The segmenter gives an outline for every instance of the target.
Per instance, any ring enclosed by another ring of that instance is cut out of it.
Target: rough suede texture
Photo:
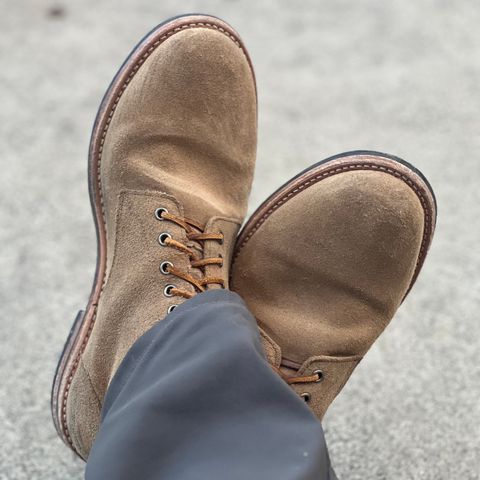
[[[355,171],[331,176],[304,189],[273,212],[240,250],[232,269],[232,289],[242,296],[266,333],[263,338],[268,358],[284,358],[301,365],[298,375],[311,375],[317,368],[324,372],[323,382],[295,385],[297,393],[311,393],[310,404],[320,419],[359,361],[392,318],[409,287],[418,257],[424,229],[424,210],[415,192],[401,180],[383,172]]]
[[[223,277],[228,285],[230,259],[236,235],[245,215],[253,174],[256,146],[256,97],[253,73],[241,48],[223,33],[205,28],[196,28],[176,33],[156,48],[133,77],[118,103],[106,136],[100,165],[107,237],[107,266],[104,289],[100,297],[95,323],[82,358],[82,368],[76,371],[69,392],[67,406],[67,422],[74,446],[83,457],[87,457],[99,425],[99,413],[108,384],[126,353],[134,342],[158,321],[164,318],[170,305],[180,303],[182,298],[164,296],[163,291],[167,283],[193,292],[193,287],[173,276],[160,274],[159,264],[166,260],[196,276],[199,272],[190,268],[188,256],[174,249],[158,244],[158,235],[166,231],[177,241],[186,242],[185,230],[169,221],[156,220],[154,213],[156,208],[165,207],[171,213],[190,218],[202,224],[208,224],[207,232],[223,232],[224,243],[206,242],[205,256],[223,256],[224,265],[206,267],[206,275]]]

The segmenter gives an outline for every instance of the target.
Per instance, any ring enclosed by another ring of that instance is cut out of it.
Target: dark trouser
[[[332,480],[336,478],[331,468],[321,425],[303,402],[269,366],[263,355],[255,320],[237,295],[228,291],[217,290],[198,295],[180,306],[164,320],[160,322],[135,343],[122,363],[109,388],[103,409],[101,426],[86,466],[86,480],[308,480]]]

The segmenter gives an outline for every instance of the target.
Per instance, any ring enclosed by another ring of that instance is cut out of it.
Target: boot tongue
[[[239,182],[236,178],[243,178],[243,173],[232,167],[233,171],[223,171],[222,162],[217,158],[220,167],[213,168],[209,155],[202,154],[186,156],[179,151],[171,151],[172,157],[166,158],[159,151],[158,155],[149,154],[155,159],[138,158],[132,172],[127,171],[123,173],[129,188],[163,192],[172,196],[182,206],[184,215],[201,224],[205,225],[211,217],[217,216],[242,219],[246,212],[246,191],[249,186],[248,182]],[[236,163],[231,159],[226,159],[225,164]],[[141,157],[138,151],[136,156]]]
[[[222,278],[224,282],[224,288],[229,288],[230,267],[232,251],[240,225],[240,221],[236,221],[224,218],[214,217],[205,225],[205,231],[209,233],[221,233],[224,241],[220,242],[209,241],[205,242],[204,251],[204,257],[211,257],[216,258],[220,257],[223,261],[223,265],[208,265],[205,269],[205,274],[210,277]],[[209,285],[208,289],[220,289],[221,285],[213,283]]]
[[[182,205],[185,217],[193,220],[204,226],[206,225],[211,218],[219,216],[229,218],[234,218],[239,216],[239,209],[233,201],[225,199],[221,193],[221,189],[209,190],[200,184],[190,183],[183,184],[177,180],[174,185],[167,184],[166,192],[176,198]]]

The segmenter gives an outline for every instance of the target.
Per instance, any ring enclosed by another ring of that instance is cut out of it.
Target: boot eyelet
[[[311,395],[307,392],[303,392],[305,393],[300,394],[300,397],[304,399],[303,400],[307,403],[309,403],[311,399]]]
[[[172,238],[170,234],[165,232],[159,235],[158,240],[159,244],[163,246],[166,246],[166,243],[165,243],[167,239],[171,239]]]
[[[223,245],[224,241],[224,239],[223,237],[220,241],[219,239],[219,244],[222,245]],[[221,236],[224,237],[223,231],[219,231],[219,234],[223,235]]]
[[[168,269],[173,268],[173,264],[172,263],[168,261],[165,261],[160,264],[160,272],[165,275],[167,275],[170,273]]]
[[[168,213],[168,211],[166,208],[160,207],[155,210],[155,218],[158,220],[163,221],[162,214],[164,213]]]
[[[174,309],[177,308],[177,305],[172,305],[168,307],[167,312],[169,315],[172,311],[173,312]]]
[[[318,376],[318,380],[316,380],[316,383],[319,383],[323,381],[324,379],[324,374],[322,370],[316,370],[312,373],[315,374]]]
[[[169,284],[164,288],[164,292],[163,292],[166,297],[171,297],[174,295],[171,293],[172,289],[176,288],[175,285]]]

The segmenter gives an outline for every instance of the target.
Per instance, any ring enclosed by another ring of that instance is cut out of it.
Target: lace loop
[[[214,265],[223,266],[223,259],[219,257],[217,258],[209,258],[198,260],[196,260],[191,262],[192,267],[197,268],[198,268],[209,265]]]
[[[317,373],[312,375],[304,376],[297,376],[289,377],[285,378],[285,381],[290,385],[294,384],[313,383],[317,383],[320,381],[320,377]]]
[[[275,368],[276,371],[286,383],[290,385],[296,384],[315,383],[320,383],[323,379],[323,371],[319,370],[314,371],[311,375],[297,376],[288,376],[282,371],[278,368]]]

